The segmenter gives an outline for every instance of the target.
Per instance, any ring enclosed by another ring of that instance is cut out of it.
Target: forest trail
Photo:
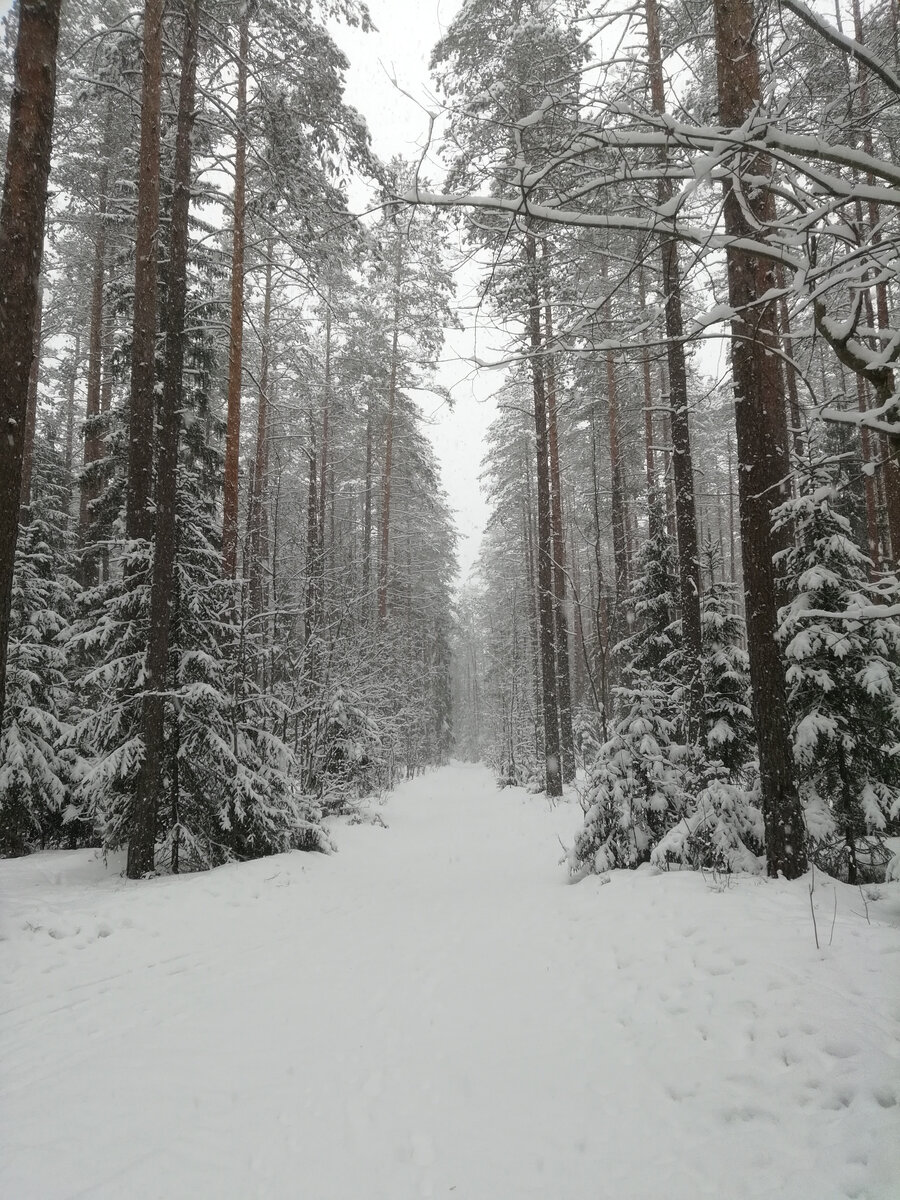
[[[569,887],[558,861],[582,814],[574,801],[551,809],[544,798],[495,788],[487,769],[455,765],[404,784],[379,811],[388,825],[338,826],[336,856],[286,855],[197,875],[130,884],[85,851],[55,852],[0,863],[3,980],[0,1193],[11,1200],[296,1200],[415,1200],[427,1196],[471,1200],[738,1200],[742,1198],[895,1200],[900,1083],[900,895],[885,887],[866,924],[859,893],[839,886],[833,944],[827,946],[835,894],[830,883],[815,892],[823,950],[815,950],[806,885],[741,879],[719,889],[695,874],[617,873],[606,887],[595,877]]]

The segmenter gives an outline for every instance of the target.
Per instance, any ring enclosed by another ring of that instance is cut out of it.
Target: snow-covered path
[[[331,858],[294,854],[196,876],[130,884],[83,852],[49,854],[0,865],[3,997],[0,1092],[0,1194],[7,1200],[251,1200],[403,1200],[442,1196],[468,1200],[739,1200],[743,1198],[896,1200],[900,1193],[900,884],[883,887],[866,924],[859,892],[839,887],[833,943],[828,947],[834,891],[830,883],[815,892],[823,950],[815,950],[806,886],[744,879],[718,891],[696,875],[636,873],[566,886],[556,835],[571,837],[579,812],[517,791],[498,792],[482,768],[450,767],[403,786],[382,811],[389,827],[338,828],[339,853]]]

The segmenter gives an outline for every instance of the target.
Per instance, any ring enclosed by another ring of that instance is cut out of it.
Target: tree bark
[[[563,783],[574,781],[576,769],[572,713],[570,653],[566,603],[567,586],[557,412],[556,359],[552,351],[553,333],[552,307],[549,294],[549,276],[550,258],[546,239],[542,244],[542,261],[545,296],[544,314],[546,339],[548,350],[545,357],[546,369],[547,425],[551,499],[551,533],[553,564],[554,613],[560,736]]]
[[[328,493],[329,471],[330,410],[332,367],[332,330],[331,289],[329,285],[326,298],[325,349],[321,433],[320,462],[321,466],[318,508],[318,532],[320,552],[322,557],[322,604],[324,609],[326,605],[325,591],[328,579],[327,556],[334,553],[334,540],[333,469],[331,470],[332,496],[330,537],[326,540],[326,516]]]
[[[555,635],[553,574],[552,526],[544,358],[541,325],[541,301],[534,235],[525,234],[525,249],[528,295],[529,299],[528,324],[533,387],[537,466],[538,554],[538,584],[540,651],[544,729],[545,784],[547,796],[554,797],[562,794],[562,770],[558,706]]]
[[[73,356],[67,382],[65,463],[66,471],[70,478],[73,465],[74,449],[74,431],[75,401],[79,368],[81,357],[80,349],[81,345],[81,337],[80,332],[76,332],[74,336]]]
[[[91,466],[103,456],[103,442],[98,430],[101,407],[101,388],[104,356],[103,339],[105,317],[104,304],[106,260],[106,222],[108,206],[110,139],[113,108],[111,99],[108,103],[98,181],[98,208],[95,235],[89,334],[86,409],[83,445],[83,463],[85,472],[80,481],[79,540],[82,550],[80,569],[82,586],[88,588],[97,583],[99,565],[96,556],[86,549],[92,516],[91,507],[98,495],[97,485],[90,472]]]
[[[253,476],[248,508],[248,581],[250,612],[257,617],[264,611],[266,599],[265,566],[268,556],[268,527],[269,381],[271,353],[271,314],[274,241],[270,235],[267,243],[264,293],[260,376],[259,380],[256,441]]]
[[[165,711],[175,569],[178,444],[183,400],[183,383],[189,215],[191,174],[191,137],[194,114],[200,0],[186,0],[178,107],[171,227],[170,278],[163,321],[165,344],[162,402],[160,408],[155,506],[156,510],[151,585],[149,627],[141,711],[141,737],[144,748],[130,820],[127,871],[128,878],[140,878],[154,869],[157,816],[166,772]]]
[[[785,496],[789,481],[788,434],[778,353],[777,300],[760,301],[776,288],[772,266],[751,253],[731,246],[727,252],[730,307],[734,309],[731,346],[735,399],[741,537],[753,714],[757,735],[768,874],[795,878],[806,870],[805,831],[793,767],[783,663],[776,641],[778,601],[774,557],[784,542],[772,532],[772,510]],[[754,33],[756,27],[753,0],[714,0],[720,123],[729,128],[740,128],[761,105],[761,87]],[[775,219],[773,193],[759,184],[769,172],[763,156],[740,155],[724,185],[724,223],[730,238],[758,237]]]
[[[363,552],[362,571],[363,593],[367,619],[371,612],[371,608],[369,592],[371,575],[372,538],[373,459],[373,427],[374,417],[372,396],[370,392],[367,399],[366,418],[366,452],[363,509]]]
[[[0,725],[3,720],[14,560],[18,530],[29,375],[33,361],[35,324],[43,243],[55,97],[56,62],[61,0],[21,0],[5,171],[0,218]]]
[[[400,282],[402,267],[402,237],[398,228],[395,256],[393,326],[388,402],[386,416],[384,465],[382,482],[381,530],[378,570],[378,621],[383,627],[387,618],[390,538],[390,516],[393,458],[393,430],[397,385],[399,342],[400,302]]]
[[[137,201],[136,256],[133,322],[128,467],[126,491],[126,534],[129,540],[150,541],[153,531],[153,512],[152,501],[157,319],[157,238],[159,222],[161,81],[164,0],[145,0],[144,15],[141,124]]]
[[[246,182],[247,63],[249,52],[249,4],[244,4],[240,20],[235,148],[235,175],[233,197],[233,229],[229,352],[223,505],[223,572],[226,578],[235,579],[237,560],[239,483],[238,477],[240,434],[243,336]]]
[[[32,487],[33,454],[35,438],[43,322],[43,285],[39,279],[37,301],[34,320],[33,355],[28,377],[28,389],[22,460],[22,476],[20,494],[20,523],[24,525],[29,522]]]

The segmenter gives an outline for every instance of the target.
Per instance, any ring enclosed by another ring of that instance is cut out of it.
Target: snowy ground
[[[833,934],[834,887],[824,880],[815,895],[822,950],[815,948],[806,886],[743,879],[719,890],[697,875],[642,872],[566,885],[557,837],[571,837],[579,812],[513,791],[498,793],[482,768],[452,767],[407,784],[382,811],[389,827],[338,828],[340,852],[333,858],[296,854],[194,876],[130,884],[86,852],[52,853],[0,864],[3,1003],[0,1050],[0,1194],[7,1200],[251,1200],[396,1200],[444,1196],[467,1200],[762,1200],[900,1198],[900,884],[882,886],[865,919],[860,892],[839,885]]]

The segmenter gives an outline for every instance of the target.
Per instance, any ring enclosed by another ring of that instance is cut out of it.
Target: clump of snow
[[[895,1200],[900,1172],[897,1132],[900,1095],[900,883],[861,891],[817,876],[813,899],[822,950],[815,949],[807,878],[795,883],[677,871],[620,871],[571,886],[557,860],[584,817],[576,802],[554,806],[515,787],[498,791],[483,768],[452,767],[406,783],[386,806],[389,827],[339,825],[339,853],[329,858],[293,853],[195,875],[128,883],[115,857],[106,866],[87,851],[47,853],[0,863],[3,987],[0,1195],[18,1200],[178,1200],[183,1197],[343,1200],[487,1200],[756,1198]]]

